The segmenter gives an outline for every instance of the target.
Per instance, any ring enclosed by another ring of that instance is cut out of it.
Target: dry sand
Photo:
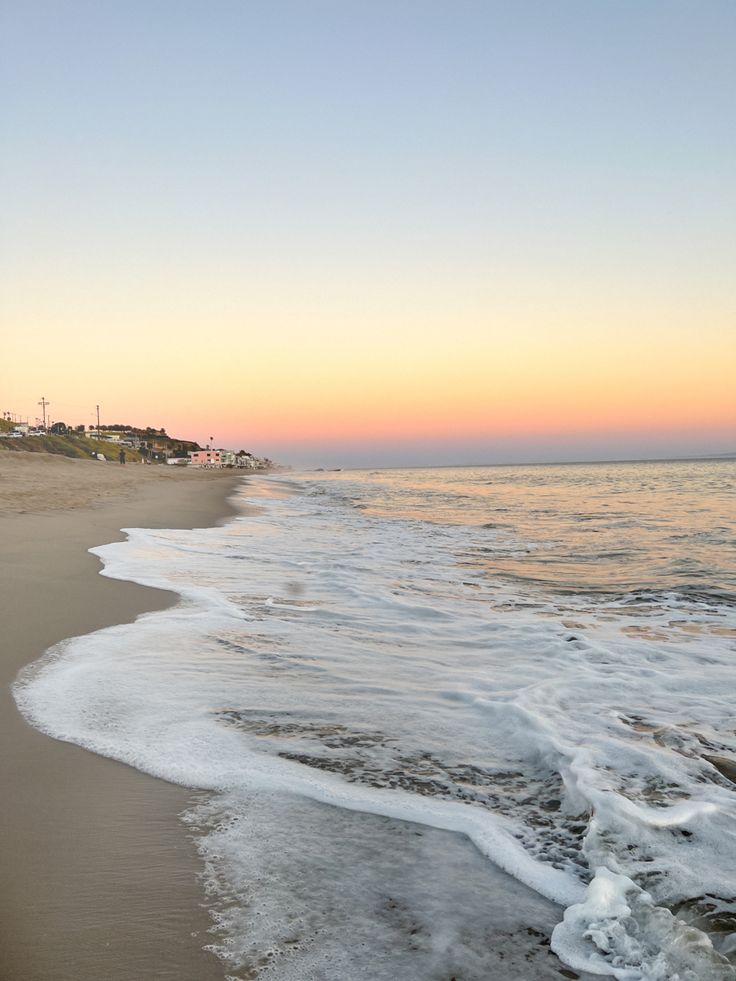
[[[0,787],[0,980],[5,981],[144,981],[148,979],[222,981],[225,973],[220,963],[203,949],[210,923],[197,875],[200,864],[176,816],[192,800],[192,793],[146,776],[130,768],[44,736],[28,726],[16,710],[9,688],[19,669],[60,639],[133,619],[142,612],[167,606],[177,598],[171,594],[99,576],[100,561],[86,552],[90,546],[121,539],[120,527],[202,527],[217,523],[233,513],[226,500],[243,478],[228,471],[197,471],[73,460],[45,455],[0,451]]]

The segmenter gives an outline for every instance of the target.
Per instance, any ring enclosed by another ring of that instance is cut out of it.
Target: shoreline
[[[215,526],[242,512],[228,502],[245,475],[116,465],[28,454],[18,461],[0,454],[0,539],[4,561],[0,566],[0,621],[3,626],[0,665],[0,768],[3,787],[0,912],[1,981],[139,981],[150,978],[184,981],[223,981],[226,967],[204,948],[211,923],[201,882],[201,862],[178,817],[199,793],[151,777],[125,765],[49,737],[32,728],[18,712],[9,688],[20,670],[61,640],[134,620],[138,615],[176,604],[177,594],[100,576],[101,561],[86,550],[93,546],[124,539],[122,527],[183,528]]]

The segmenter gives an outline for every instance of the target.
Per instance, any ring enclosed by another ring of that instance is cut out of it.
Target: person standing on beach
[[[126,460],[126,457],[125,450],[121,448],[119,452],[119,461],[121,465],[125,464]]]

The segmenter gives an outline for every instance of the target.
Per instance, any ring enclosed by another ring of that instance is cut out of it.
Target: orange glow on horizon
[[[718,304],[707,310],[697,304],[657,307],[642,300],[568,296],[563,304],[558,293],[514,303],[481,292],[454,307],[445,289],[420,296],[415,286],[350,309],[341,289],[316,304],[306,290],[277,303],[272,295],[258,294],[232,307],[205,298],[195,289],[187,312],[172,283],[166,297],[130,296],[112,314],[94,288],[84,300],[58,304],[55,290],[38,288],[30,305],[24,292],[6,305],[6,318],[16,326],[4,343],[5,370],[3,380],[5,407],[32,416],[41,393],[51,400],[53,419],[91,423],[93,406],[100,401],[106,420],[164,427],[178,435],[267,449],[273,444],[399,441],[555,437],[561,434],[622,435],[640,432],[723,434],[736,425],[733,379],[736,343],[726,309]],[[100,369],[96,363],[98,321],[108,321]],[[692,323],[701,323],[702,343],[694,343]],[[29,362],[24,353],[35,341],[34,357]]]

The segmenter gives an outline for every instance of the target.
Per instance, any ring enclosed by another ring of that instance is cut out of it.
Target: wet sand
[[[201,527],[216,524],[234,512],[226,501],[243,477],[227,471],[208,472],[75,461],[42,454],[0,453],[0,782],[3,802],[0,812],[0,975],[1,981],[144,981],[148,979],[222,981],[226,971],[215,957],[203,950],[209,925],[197,856],[177,816],[193,799],[193,792],[154,779],[128,767],[42,735],[27,725],[16,709],[9,688],[19,669],[59,640],[132,619],[143,612],[164,607],[177,600],[173,594],[101,577],[99,560],[86,551],[91,546],[121,539],[120,527]]]

